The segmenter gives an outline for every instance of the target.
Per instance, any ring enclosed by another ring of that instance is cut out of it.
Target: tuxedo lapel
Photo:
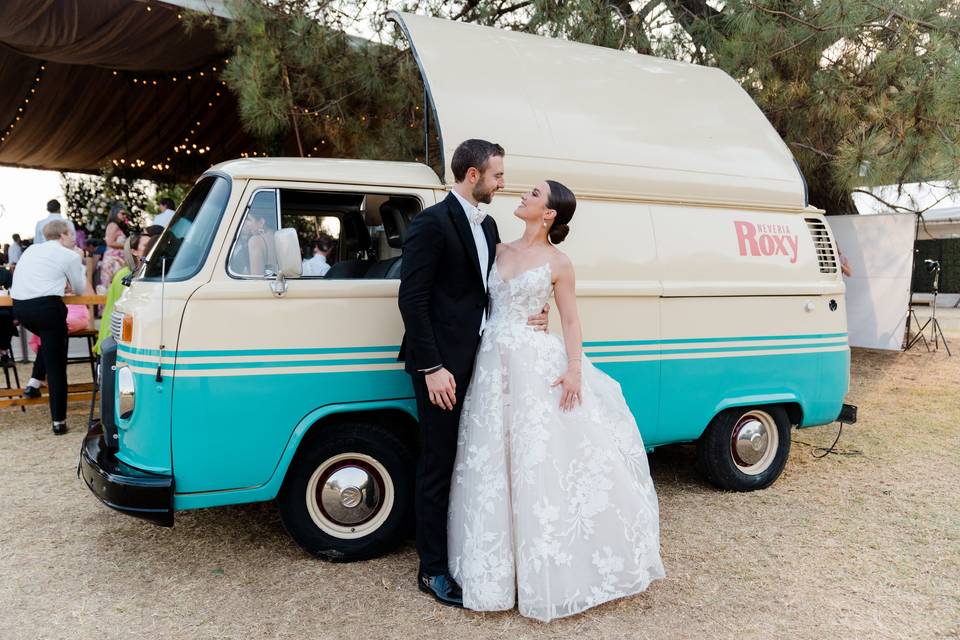
[[[479,257],[471,228],[462,207],[456,197],[452,193],[447,196],[446,201],[451,220],[458,233],[467,253],[471,257],[470,261],[477,275],[482,278],[484,277],[479,262]]]

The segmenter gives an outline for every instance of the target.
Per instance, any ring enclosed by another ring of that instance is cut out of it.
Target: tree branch
[[[453,21],[458,21],[464,18],[467,14],[478,6],[480,0],[467,0],[459,13],[451,18]]]
[[[498,9],[494,16],[494,19],[498,19],[505,15],[526,7],[533,4],[532,0],[526,0],[528,1],[519,2],[514,4],[507,7],[502,8]]]
[[[788,142],[788,145],[790,145],[805,149],[817,154],[826,159],[831,160],[836,158],[837,156],[828,152],[806,144],[798,142]]]

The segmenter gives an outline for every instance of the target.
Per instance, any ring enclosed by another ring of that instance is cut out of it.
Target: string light
[[[226,87],[226,81],[216,79],[215,74],[229,64],[229,59],[225,58],[192,69],[184,70],[172,75],[152,74],[134,73],[120,69],[112,70],[112,75],[124,81],[129,81],[138,88],[162,87],[166,82],[177,83],[185,81],[207,83],[212,78]],[[114,167],[125,169],[129,168],[138,169],[146,167],[157,172],[169,172],[174,161],[174,156],[206,155],[210,153],[211,147],[192,140],[198,131],[202,132],[202,119],[195,121],[194,126],[189,129],[189,134],[183,138],[183,142],[172,147],[173,155],[166,157],[165,161],[148,163],[140,159],[115,158],[111,160]],[[208,110],[214,107],[214,102],[223,95],[219,87],[215,89],[206,104]],[[178,18],[183,17],[178,13]]]
[[[0,133],[0,146],[4,143],[21,120],[26,114],[27,106],[30,102],[30,96],[35,95],[37,90],[41,83],[46,69],[45,64],[41,64],[37,73],[34,77],[30,87],[16,111],[14,116],[5,128]]]

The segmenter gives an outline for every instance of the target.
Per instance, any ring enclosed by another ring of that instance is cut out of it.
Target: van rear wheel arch
[[[415,418],[401,409],[378,409],[374,410],[341,412],[326,415],[315,421],[301,438],[294,456],[294,460],[315,439],[324,437],[327,430],[336,425],[356,423],[377,425],[395,434],[410,452],[417,455],[419,444],[418,436],[419,430],[419,424]]]
[[[391,550],[410,529],[413,504],[414,456],[399,434],[377,422],[345,419],[322,421],[313,427],[301,442],[287,472],[282,489],[277,499],[284,526],[293,539],[308,553],[332,561],[355,561],[379,556]]]
[[[730,407],[717,414],[697,442],[697,456],[698,468],[709,482],[722,489],[737,491],[751,491],[768,487],[779,477],[787,461],[790,448],[790,430],[795,418],[801,418],[799,407],[793,408],[780,404]]]

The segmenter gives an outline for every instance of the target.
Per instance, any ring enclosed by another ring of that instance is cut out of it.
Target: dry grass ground
[[[838,454],[815,460],[808,445],[827,445],[835,438],[835,426],[798,432],[786,472],[771,489],[751,494],[725,494],[704,485],[692,472],[693,448],[686,446],[659,450],[651,459],[661,504],[663,557],[669,576],[642,595],[602,606],[579,616],[545,625],[508,613],[482,615],[440,607],[418,593],[414,585],[415,555],[410,544],[386,558],[350,565],[327,564],[305,556],[286,536],[273,505],[264,504],[179,514],[175,529],[158,528],[102,508],[75,474],[83,414],[80,406],[71,411],[74,430],[62,439],[50,436],[45,408],[0,413],[0,514],[0,638],[250,638],[633,638],[960,638],[960,355],[854,351],[850,401],[860,406],[860,423],[844,432]]]

